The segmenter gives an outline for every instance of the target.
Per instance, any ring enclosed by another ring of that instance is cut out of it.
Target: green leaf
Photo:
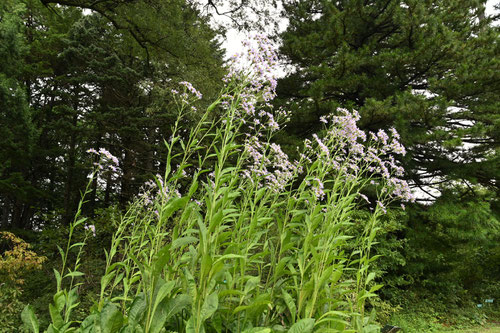
[[[198,241],[198,238],[191,236],[188,236],[184,237],[176,239],[172,242],[171,249],[172,250],[194,243]]]
[[[156,294],[152,311],[153,317],[155,313],[158,306],[170,293],[174,287],[175,286],[175,282],[173,281],[163,282],[163,280],[159,280],[163,283]]]
[[[90,331],[94,328],[98,318],[98,314],[94,313],[85,318],[82,322],[80,326],[80,330],[83,332],[92,332]]]
[[[61,315],[56,306],[55,307],[53,303],[49,304],[49,312],[51,317],[52,323],[55,329],[58,329],[63,326],[64,323]]]
[[[113,278],[117,271],[111,271],[111,272],[101,277],[101,285],[104,290],[108,285],[112,278]]]
[[[53,269],[56,280],[56,284],[59,289],[61,287],[62,279],[60,273],[55,269]]]
[[[227,255],[223,255],[216,260],[215,263],[217,263],[217,262],[229,259],[241,259],[246,258],[246,257],[242,255],[232,254],[225,254]]]
[[[254,328],[252,328],[244,330],[242,333],[270,333],[271,331],[271,329],[270,328],[256,327]]]
[[[112,303],[107,303],[103,308],[100,314],[100,324],[102,333],[113,333],[117,332],[122,327],[123,323],[123,316],[118,307]]]
[[[146,310],[147,304],[144,293],[140,293],[139,295],[135,297],[128,311],[128,316],[129,322],[134,323],[140,323],[142,320],[144,316]]]
[[[191,316],[186,323],[185,332],[186,333],[197,333],[196,331],[195,324],[195,320],[194,316]]]
[[[237,313],[243,311],[253,310],[264,307],[271,303],[270,300],[264,298],[267,296],[263,294],[264,295],[258,295],[264,297],[260,297],[261,299],[258,297],[254,300],[248,305],[237,306],[233,311],[233,313]]]
[[[170,244],[166,244],[163,248],[159,250],[155,257],[155,259],[153,265],[153,277],[155,277],[159,275],[169,260],[170,258]]]
[[[300,320],[291,327],[288,331],[288,333],[311,333],[314,327],[315,319],[311,318],[305,318],[307,319],[302,319]]]
[[[260,277],[258,276],[251,276],[247,281],[244,288],[244,294],[248,295],[252,290],[256,288],[260,281]]]
[[[185,206],[189,199],[189,197],[183,197],[179,198],[175,198],[170,201],[165,210],[162,214],[162,219],[167,219],[171,217],[176,211]]]
[[[365,283],[367,284],[375,278],[375,274],[376,273],[372,272],[370,273],[369,273]]]
[[[58,329],[54,328],[53,324],[50,324],[46,331],[44,332],[47,333],[60,333],[60,331]]]
[[[205,299],[204,304],[203,304],[201,309],[200,316],[202,320],[203,321],[209,318],[214,314],[218,307],[218,294],[214,292]]]
[[[369,291],[370,293],[374,293],[376,291],[380,289],[385,285],[381,284],[377,284],[379,285],[374,285]]]
[[[35,314],[31,305],[26,305],[21,314],[21,318],[24,324],[29,328],[31,332],[38,333],[39,333],[39,325],[38,320]]]
[[[71,277],[75,277],[84,276],[85,274],[81,272],[77,271],[73,271],[69,273],[64,276],[64,278]]]
[[[76,308],[79,304],[78,302],[77,304],[78,296],[77,289],[75,286],[67,295],[66,300],[65,321],[68,322],[71,315],[72,309]]]
[[[75,248],[73,247],[83,246],[86,244],[83,242],[79,242],[72,244],[70,247],[70,249]]]
[[[66,297],[64,291],[60,291],[53,296],[54,305],[58,312],[60,312],[63,310],[66,303]]]
[[[329,281],[332,276],[332,271],[333,273],[334,266],[329,266],[323,273],[320,278],[319,281],[319,289],[322,289],[325,285]]]
[[[190,304],[190,297],[186,295],[180,295],[172,299],[164,299],[158,306],[154,312],[150,327],[150,333],[159,333],[164,326],[166,321],[185,308]]]
[[[193,180],[190,187],[188,194],[189,197],[192,197],[196,191],[198,187],[198,183],[199,184],[197,180],[195,179],[193,179]]]
[[[292,318],[292,322],[295,322],[296,318],[297,309],[295,303],[295,302],[291,295],[284,289],[282,289],[282,291],[283,297],[290,313]]]
[[[214,232],[216,227],[219,225],[223,218],[223,211],[221,210],[219,210],[212,218],[209,222],[209,230],[210,232]]]
[[[181,294],[172,299],[167,300],[164,304],[163,309],[163,313],[166,319],[167,320],[174,316],[185,308],[191,304],[191,300],[189,296],[184,294]]]
[[[83,218],[78,219],[74,224],[73,226],[75,227],[83,223],[88,219],[87,217],[83,217]]]

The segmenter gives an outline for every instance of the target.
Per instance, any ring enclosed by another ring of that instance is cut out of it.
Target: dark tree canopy
[[[0,5],[0,54],[5,61],[0,66],[0,89],[2,110],[0,125],[4,139],[1,144],[2,163],[0,169],[0,200],[2,207],[2,227],[29,228],[45,223],[46,214],[61,213],[64,221],[70,221],[92,163],[90,156],[85,152],[90,148],[106,148],[120,159],[122,173],[118,179],[109,177],[100,184],[95,183],[92,197],[87,207],[90,212],[99,207],[106,207],[118,202],[123,206],[134,196],[144,181],[163,169],[163,139],[168,138],[174,114],[170,89],[177,88],[180,81],[190,81],[209,98],[218,92],[224,72],[222,56],[217,39],[217,34],[191,5],[183,1],[158,2],[154,1],[125,1],[112,3],[104,1],[53,3],[30,0],[10,0]],[[84,13],[85,7],[93,10]]]
[[[293,102],[296,123],[302,126],[289,126],[291,133],[299,137],[306,135],[313,129],[319,117],[341,106],[360,110],[365,128],[373,131],[394,126],[402,133],[404,142],[409,149],[406,164],[414,185],[427,189],[422,185],[436,186],[454,183],[480,184],[489,188],[498,189],[500,159],[498,155],[500,124],[499,111],[500,69],[498,27],[494,26],[493,19],[484,15],[485,1],[342,1],[318,1],[289,1],[285,7],[290,26],[281,36],[283,40],[282,53],[295,70],[280,83],[280,94],[287,103]]]

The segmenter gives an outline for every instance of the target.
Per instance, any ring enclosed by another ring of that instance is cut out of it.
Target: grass
[[[443,332],[464,333],[492,333],[500,333],[500,323],[491,323],[486,325],[474,328],[456,330],[448,331],[443,331]]]

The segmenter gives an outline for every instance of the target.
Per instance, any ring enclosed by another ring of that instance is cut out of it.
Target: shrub
[[[22,288],[27,273],[41,269],[42,264],[47,258],[39,256],[34,252],[30,250],[30,245],[23,240],[12,233],[8,232],[0,232],[0,319],[1,325],[0,332],[11,332],[18,327],[21,323],[18,315],[24,306],[20,298],[23,291]]]

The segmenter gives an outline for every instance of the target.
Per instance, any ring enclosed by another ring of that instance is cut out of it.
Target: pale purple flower
[[[91,231],[94,237],[96,236],[96,232],[95,225],[92,224],[90,225],[85,224],[84,228],[86,229],[84,230],[87,230]]]
[[[380,208],[385,215],[387,212],[387,211],[383,203],[382,202],[377,200],[377,204]]]
[[[191,83],[186,81],[183,81],[179,83],[179,84],[183,85],[186,89],[194,95],[195,95],[197,99],[201,99],[202,98],[202,94],[196,89],[195,89]]]
[[[359,193],[361,194],[359,194],[361,198],[365,200],[369,205],[370,203],[370,202],[367,196],[363,194]]]

